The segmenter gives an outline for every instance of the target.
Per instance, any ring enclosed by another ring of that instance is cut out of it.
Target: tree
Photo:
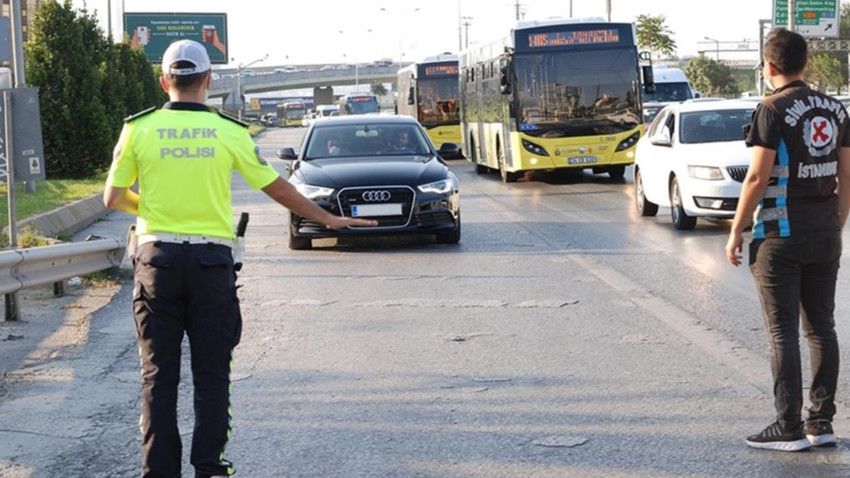
[[[122,120],[128,114],[162,103],[165,99],[150,64],[140,48],[131,48],[127,39],[123,43],[115,44],[105,37],[94,16],[83,10],[78,13],[72,10],[71,0],[43,2],[34,17],[30,40],[26,45],[27,52],[25,65],[28,81],[38,89],[47,175],[51,178],[86,178],[104,170],[110,165],[111,151],[122,125]]]
[[[739,93],[739,88],[728,65],[722,63],[700,54],[699,56],[688,62],[685,66],[684,70],[689,80],[694,88],[706,96],[737,96]]]
[[[378,96],[382,96],[387,95],[388,91],[384,84],[379,82],[375,82],[370,85],[370,90],[374,95]]]
[[[841,89],[844,84],[844,78],[841,61],[830,54],[822,53],[810,57],[806,68],[805,75],[807,82],[813,85],[819,92],[825,92],[829,89],[834,88]]]
[[[660,56],[663,55],[671,56],[675,54],[676,44],[672,37],[672,31],[665,25],[666,17],[663,15],[652,16],[650,15],[642,14],[637,17],[636,21],[637,39],[639,47],[656,53]]]
[[[109,119],[101,97],[103,81],[100,65],[103,59],[103,50],[91,28],[97,21],[84,10],[79,16],[72,8],[70,0],[61,3],[54,1],[44,2],[34,16],[30,40],[27,44],[26,75],[31,85],[38,88],[47,177],[70,178],[88,177],[105,168],[111,156],[111,146],[115,138],[108,123]]]

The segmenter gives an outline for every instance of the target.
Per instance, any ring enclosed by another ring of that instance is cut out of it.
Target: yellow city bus
[[[634,25],[630,23],[612,23],[601,20],[550,19],[541,21],[519,21],[508,35],[498,41],[464,51],[459,58],[460,75],[461,121],[464,153],[480,175],[498,169],[503,182],[514,182],[528,171],[591,168],[594,173],[607,173],[612,178],[622,178],[627,165],[633,164],[635,145],[643,132],[641,94],[641,68]],[[651,74],[644,67],[648,90],[652,86]]]
[[[285,101],[277,105],[277,116],[279,125],[285,127],[298,127],[302,126],[302,119],[306,112],[306,105],[301,101]]]
[[[456,55],[446,53],[440,55],[429,57],[420,62],[409,65],[399,70],[397,77],[397,114],[415,117],[426,130],[433,143],[439,148],[442,143],[461,144],[459,112],[458,59]]]

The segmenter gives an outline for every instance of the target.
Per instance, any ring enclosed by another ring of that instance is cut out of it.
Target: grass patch
[[[95,287],[102,287],[119,284],[123,281],[132,278],[133,273],[132,270],[124,270],[117,266],[81,276],[83,285]]]
[[[84,198],[103,193],[106,176],[105,172],[98,176],[88,179],[55,179],[36,181],[35,186],[35,192],[31,193],[27,192],[24,183],[16,183],[15,188],[15,205],[16,219],[20,220],[35,216]],[[0,188],[0,227],[7,227],[9,222],[8,211],[8,189],[6,183],[1,183]]]

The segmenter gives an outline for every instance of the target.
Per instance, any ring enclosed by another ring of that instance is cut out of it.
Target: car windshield
[[[744,141],[743,127],[751,121],[753,109],[730,109],[728,110],[716,110],[682,113],[681,118],[681,126],[679,130],[680,142],[684,144],[739,141]]]
[[[309,160],[336,157],[412,156],[416,155],[421,156],[433,154],[428,140],[420,128],[408,123],[376,123],[369,124],[324,125],[314,128],[310,136],[306,139],[304,160]]]

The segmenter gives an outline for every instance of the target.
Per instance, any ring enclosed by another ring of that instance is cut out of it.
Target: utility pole
[[[611,9],[612,11],[611,4],[611,0],[606,0],[606,4],[607,20],[609,23],[611,20]]]
[[[472,18],[474,17],[465,16],[463,18],[462,16],[465,35],[465,44],[464,48],[468,48],[469,46],[469,36],[468,31],[469,27],[471,24],[470,20],[474,19]]]
[[[515,5],[515,16],[517,21],[521,20],[524,15],[523,14],[519,0],[516,0]]]
[[[459,53],[463,48],[462,24],[461,4],[461,0],[458,0],[457,5],[458,3],[458,41],[459,39],[458,48]]]
[[[796,13],[796,0],[788,0],[788,30],[793,31],[795,30]]]

